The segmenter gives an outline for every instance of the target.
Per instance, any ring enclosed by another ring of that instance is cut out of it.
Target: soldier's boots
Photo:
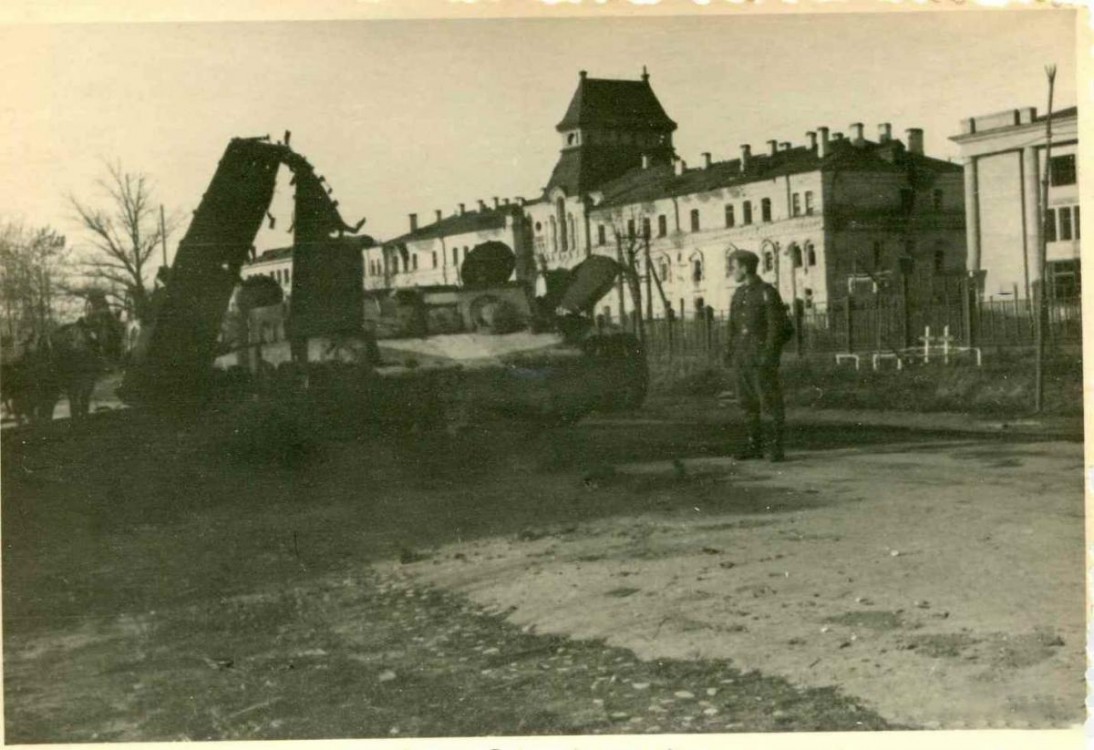
[[[751,460],[762,459],[764,456],[762,436],[762,429],[759,423],[749,424],[749,434],[745,446],[734,454],[735,460]]]
[[[768,457],[771,462],[778,463],[785,461],[784,444],[784,428],[782,424],[774,424],[769,426],[768,433]]]

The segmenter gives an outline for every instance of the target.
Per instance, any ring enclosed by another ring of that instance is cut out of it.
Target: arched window
[[[763,270],[766,272],[773,272],[774,268],[774,254],[770,251],[765,251],[763,258]]]
[[[576,226],[576,222],[572,213],[568,216],[569,240],[569,248],[575,250],[577,247]]]
[[[550,238],[552,246],[552,252],[558,253],[558,229],[556,217],[552,216],[549,220],[550,230]]]
[[[817,258],[815,248],[812,243],[807,243],[806,248],[806,261],[809,267],[815,267],[817,263]]]
[[[556,210],[558,225],[557,235],[559,239],[560,247],[555,248],[563,252],[568,251],[568,241],[567,222],[565,208],[565,203],[563,198],[558,198],[556,202]]]
[[[659,261],[659,270],[658,272],[660,280],[665,283],[670,281],[670,274],[671,272],[670,265],[667,259],[661,258]]]
[[[701,253],[697,253],[692,255],[690,260],[691,264],[691,274],[693,283],[697,285],[702,283],[705,277],[703,257]]]
[[[801,248],[796,244],[792,244],[789,248],[789,252],[791,260],[791,264],[793,269],[801,268],[803,264],[803,260]]]

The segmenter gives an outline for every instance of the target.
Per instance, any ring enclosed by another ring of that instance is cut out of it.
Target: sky
[[[108,161],[152,177],[157,200],[186,225],[231,137],[292,132],[292,144],[326,176],[350,224],[365,216],[367,233],[384,240],[406,231],[410,211],[429,221],[435,212],[497,196],[535,198],[546,183],[562,142],[555,129],[584,69],[593,77],[639,78],[643,64],[666,111],[679,125],[674,139],[679,156],[694,165],[707,150],[716,160],[735,157],[744,142],[760,151],[769,138],[801,144],[807,131],[822,125],[847,133],[849,123],[862,121],[873,138],[879,122],[891,122],[898,138],[909,127],[924,128],[927,153],[944,158],[957,157],[951,141],[962,118],[1023,106],[1046,107],[1045,63],[1058,64],[1056,103],[1061,107],[1076,103],[1074,10],[947,13],[832,14],[809,16],[612,19],[287,22],[44,25],[0,28],[0,63],[8,73],[0,103],[0,219],[55,226],[78,248],[85,243],[65,196],[101,203],[96,183]],[[259,250],[289,244],[288,218],[258,237]],[[288,215],[292,190],[280,185],[274,213]]]

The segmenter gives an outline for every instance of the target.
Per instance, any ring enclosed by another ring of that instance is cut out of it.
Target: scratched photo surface
[[[0,28],[0,59],[8,72],[0,178],[4,733],[12,743],[784,732],[1071,727],[1084,720],[1081,271],[1075,11],[1057,10],[613,19],[48,25]]]

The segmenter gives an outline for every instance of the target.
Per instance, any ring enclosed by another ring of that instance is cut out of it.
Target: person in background
[[[776,462],[784,461],[784,405],[779,376],[779,367],[782,349],[793,333],[793,328],[777,290],[757,276],[758,256],[750,251],[736,250],[730,256],[732,275],[738,286],[731,301],[727,358],[735,373],[738,401],[745,412],[747,424],[747,443],[736,455],[739,460],[763,458],[765,443],[770,460]]]

